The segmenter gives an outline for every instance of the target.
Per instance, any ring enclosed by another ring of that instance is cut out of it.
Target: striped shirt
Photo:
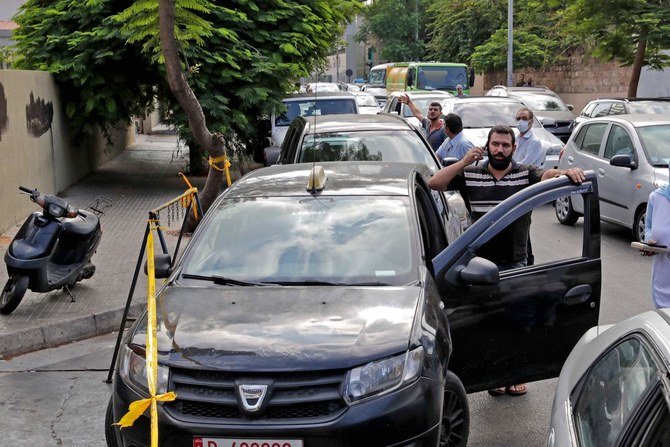
[[[474,222],[504,200],[527,187],[540,181],[544,171],[537,167],[529,165],[522,165],[512,161],[512,168],[504,177],[498,180],[488,171],[488,161],[480,166],[469,166],[460,174],[453,179],[448,188],[450,190],[455,189],[459,190],[468,203]],[[530,221],[530,213],[522,216],[479,249],[476,255],[484,257],[498,264],[504,264],[522,261],[527,257],[527,244]]]

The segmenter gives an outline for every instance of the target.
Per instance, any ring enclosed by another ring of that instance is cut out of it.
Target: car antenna
[[[314,137],[312,153],[312,167],[310,171],[308,183],[308,187],[311,186],[311,190],[310,191],[312,195],[315,195],[317,191],[316,170],[316,158],[317,136],[316,132],[317,110],[318,88],[318,84],[319,74],[317,74],[317,78],[314,87],[314,109],[313,117]]]

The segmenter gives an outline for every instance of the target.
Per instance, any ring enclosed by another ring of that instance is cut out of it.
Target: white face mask
[[[530,127],[529,125],[529,121],[521,119],[523,120],[517,120],[517,129],[518,129],[520,133],[524,133],[528,131]]]

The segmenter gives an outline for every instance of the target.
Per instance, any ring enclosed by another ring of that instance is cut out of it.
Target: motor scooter
[[[28,289],[41,293],[63,288],[74,302],[74,296],[69,288],[77,282],[92,277],[95,272],[95,267],[91,262],[91,258],[95,252],[100,241],[102,233],[99,218],[92,212],[75,208],[59,197],[42,194],[36,189],[30,189],[20,186],[21,191],[30,195],[30,200],[42,207],[42,211],[32,212],[13,239],[4,257],[9,277],[0,297],[0,314],[9,314],[16,309]]]

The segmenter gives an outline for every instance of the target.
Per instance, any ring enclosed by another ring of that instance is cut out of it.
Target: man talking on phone
[[[544,170],[536,166],[525,164],[520,164],[513,160],[515,149],[515,135],[511,127],[498,125],[490,130],[485,148],[472,147],[460,161],[441,169],[429,180],[428,187],[437,190],[459,190],[469,201],[473,223],[501,202],[517,192],[535,183],[561,175],[567,175],[574,183],[582,183],[585,179],[584,173],[580,168]],[[530,212],[518,219],[484,245],[477,251],[477,255],[496,263],[500,271],[527,266],[527,246],[530,224]],[[526,383],[488,391],[493,395],[506,394],[519,395],[527,393]],[[482,159],[488,155],[488,160],[475,166],[471,164]]]

